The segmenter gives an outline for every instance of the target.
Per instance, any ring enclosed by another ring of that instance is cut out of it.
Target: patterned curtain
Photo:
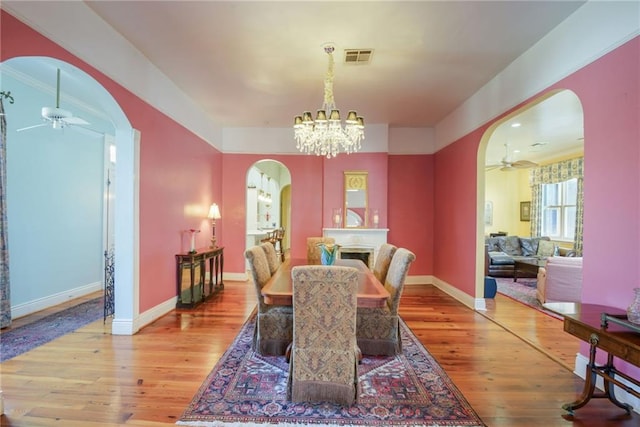
[[[532,193],[531,214],[531,236],[539,236],[541,232],[541,224],[542,208],[541,204],[542,192],[542,185],[563,182],[575,178],[577,179],[577,192],[576,221],[574,243],[574,249],[578,256],[582,256],[583,248],[583,219],[584,209],[583,205],[584,197],[583,191],[584,163],[584,157],[577,158],[535,168],[530,171],[530,184]]]
[[[6,189],[7,187],[6,170],[6,121],[4,113],[4,106],[2,98],[0,96],[0,328],[8,327],[11,323],[10,283],[9,266],[9,254],[8,241],[7,218]]]

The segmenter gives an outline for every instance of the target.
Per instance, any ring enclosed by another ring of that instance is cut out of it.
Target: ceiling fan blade
[[[39,127],[46,126],[47,124],[48,123],[43,123],[41,124],[35,125],[22,128],[16,130],[16,132],[20,132],[31,129]]]
[[[527,168],[534,167],[538,166],[538,164],[527,160],[520,160],[513,163],[512,162],[512,166],[518,168]]]
[[[73,117],[67,117],[62,120],[68,124],[81,125],[89,125],[90,123],[81,118],[72,116]]]
[[[490,165],[486,165],[485,168],[486,171],[494,170],[495,169],[504,166],[501,164],[494,164]]]

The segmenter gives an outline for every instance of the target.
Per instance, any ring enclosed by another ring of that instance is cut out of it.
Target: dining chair
[[[268,305],[264,301],[261,291],[272,276],[269,267],[266,254],[262,247],[258,246],[254,246],[245,251],[245,256],[249,263],[250,269],[257,294],[258,306],[258,310],[253,342],[254,351],[264,355],[284,355],[289,344],[291,343],[293,335],[293,312],[292,307],[286,306]]]
[[[387,243],[383,243],[380,247],[377,254],[374,265],[373,272],[377,279],[384,285],[386,278],[390,263],[397,249],[397,246]]]
[[[330,244],[335,244],[335,238],[331,237],[307,237],[307,262],[311,265],[321,265],[321,248],[317,245],[321,243]]]
[[[277,255],[276,250],[273,244],[269,242],[266,242],[259,245],[263,250],[266,256],[271,276],[273,275],[280,266],[280,260]]]
[[[356,340],[356,326],[358,270],[351,267],[321,266],[297,266],[292,268],[293,292],[293,312],[294,316],[293,339],[289,363],[289,377],[287,387],[287,397],[294,402],[322,402],[329,401],[344,405],[351,405],[358,397],[358,361],[359,351]]]
[[[385,288],[390,294],[384,307],[378,308],[359,308],[357,315],[357,339],[358,345],[363,354],[370,355],[395,355],[402,352],[402,345],[400,333],[398,309],[405,281],[410,265],[415,259],[415,255],[410,251],[404,248],[398,248],[393,255],[384,284]]]

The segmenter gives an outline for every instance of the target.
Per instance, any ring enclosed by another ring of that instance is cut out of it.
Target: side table
[[[217,247],[213,248],[199,248],[194,253],[188,252],[180,253],[175,255],[176,261],[176,270],[177,298],[176,308],[192,308],[206,300],[224,288],[223,278],[224,258],[224,247]],[[207,265],[208,263],[209,278],[208,283],[206,279]]]

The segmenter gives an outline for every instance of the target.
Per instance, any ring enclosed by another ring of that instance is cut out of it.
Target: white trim
[[[434,286],[435,286],[455,299],[472,309],[474,309],[476,300],[471,296],[467,294],[459,289],[440,279],[434,276]]]
[[[11,311],[12,319],[16,319],[59,304],[99,291],[103,289],[102,282],[95,282],[89,284],[55,294],[42,298],[15,305],[11,307]]]
[[[141,314],[136,318],[135,322],[136,330],[139,330],[143,327],[149,324],[175,309],[177,302],[177,296],[175,296],[158,305],[155,306]]]
[[[248,273],[244,272],[233,272],[229,273],[223,273],[223,281],[227,280],[232,281],[246,281],[250,280],[250,276]]]

